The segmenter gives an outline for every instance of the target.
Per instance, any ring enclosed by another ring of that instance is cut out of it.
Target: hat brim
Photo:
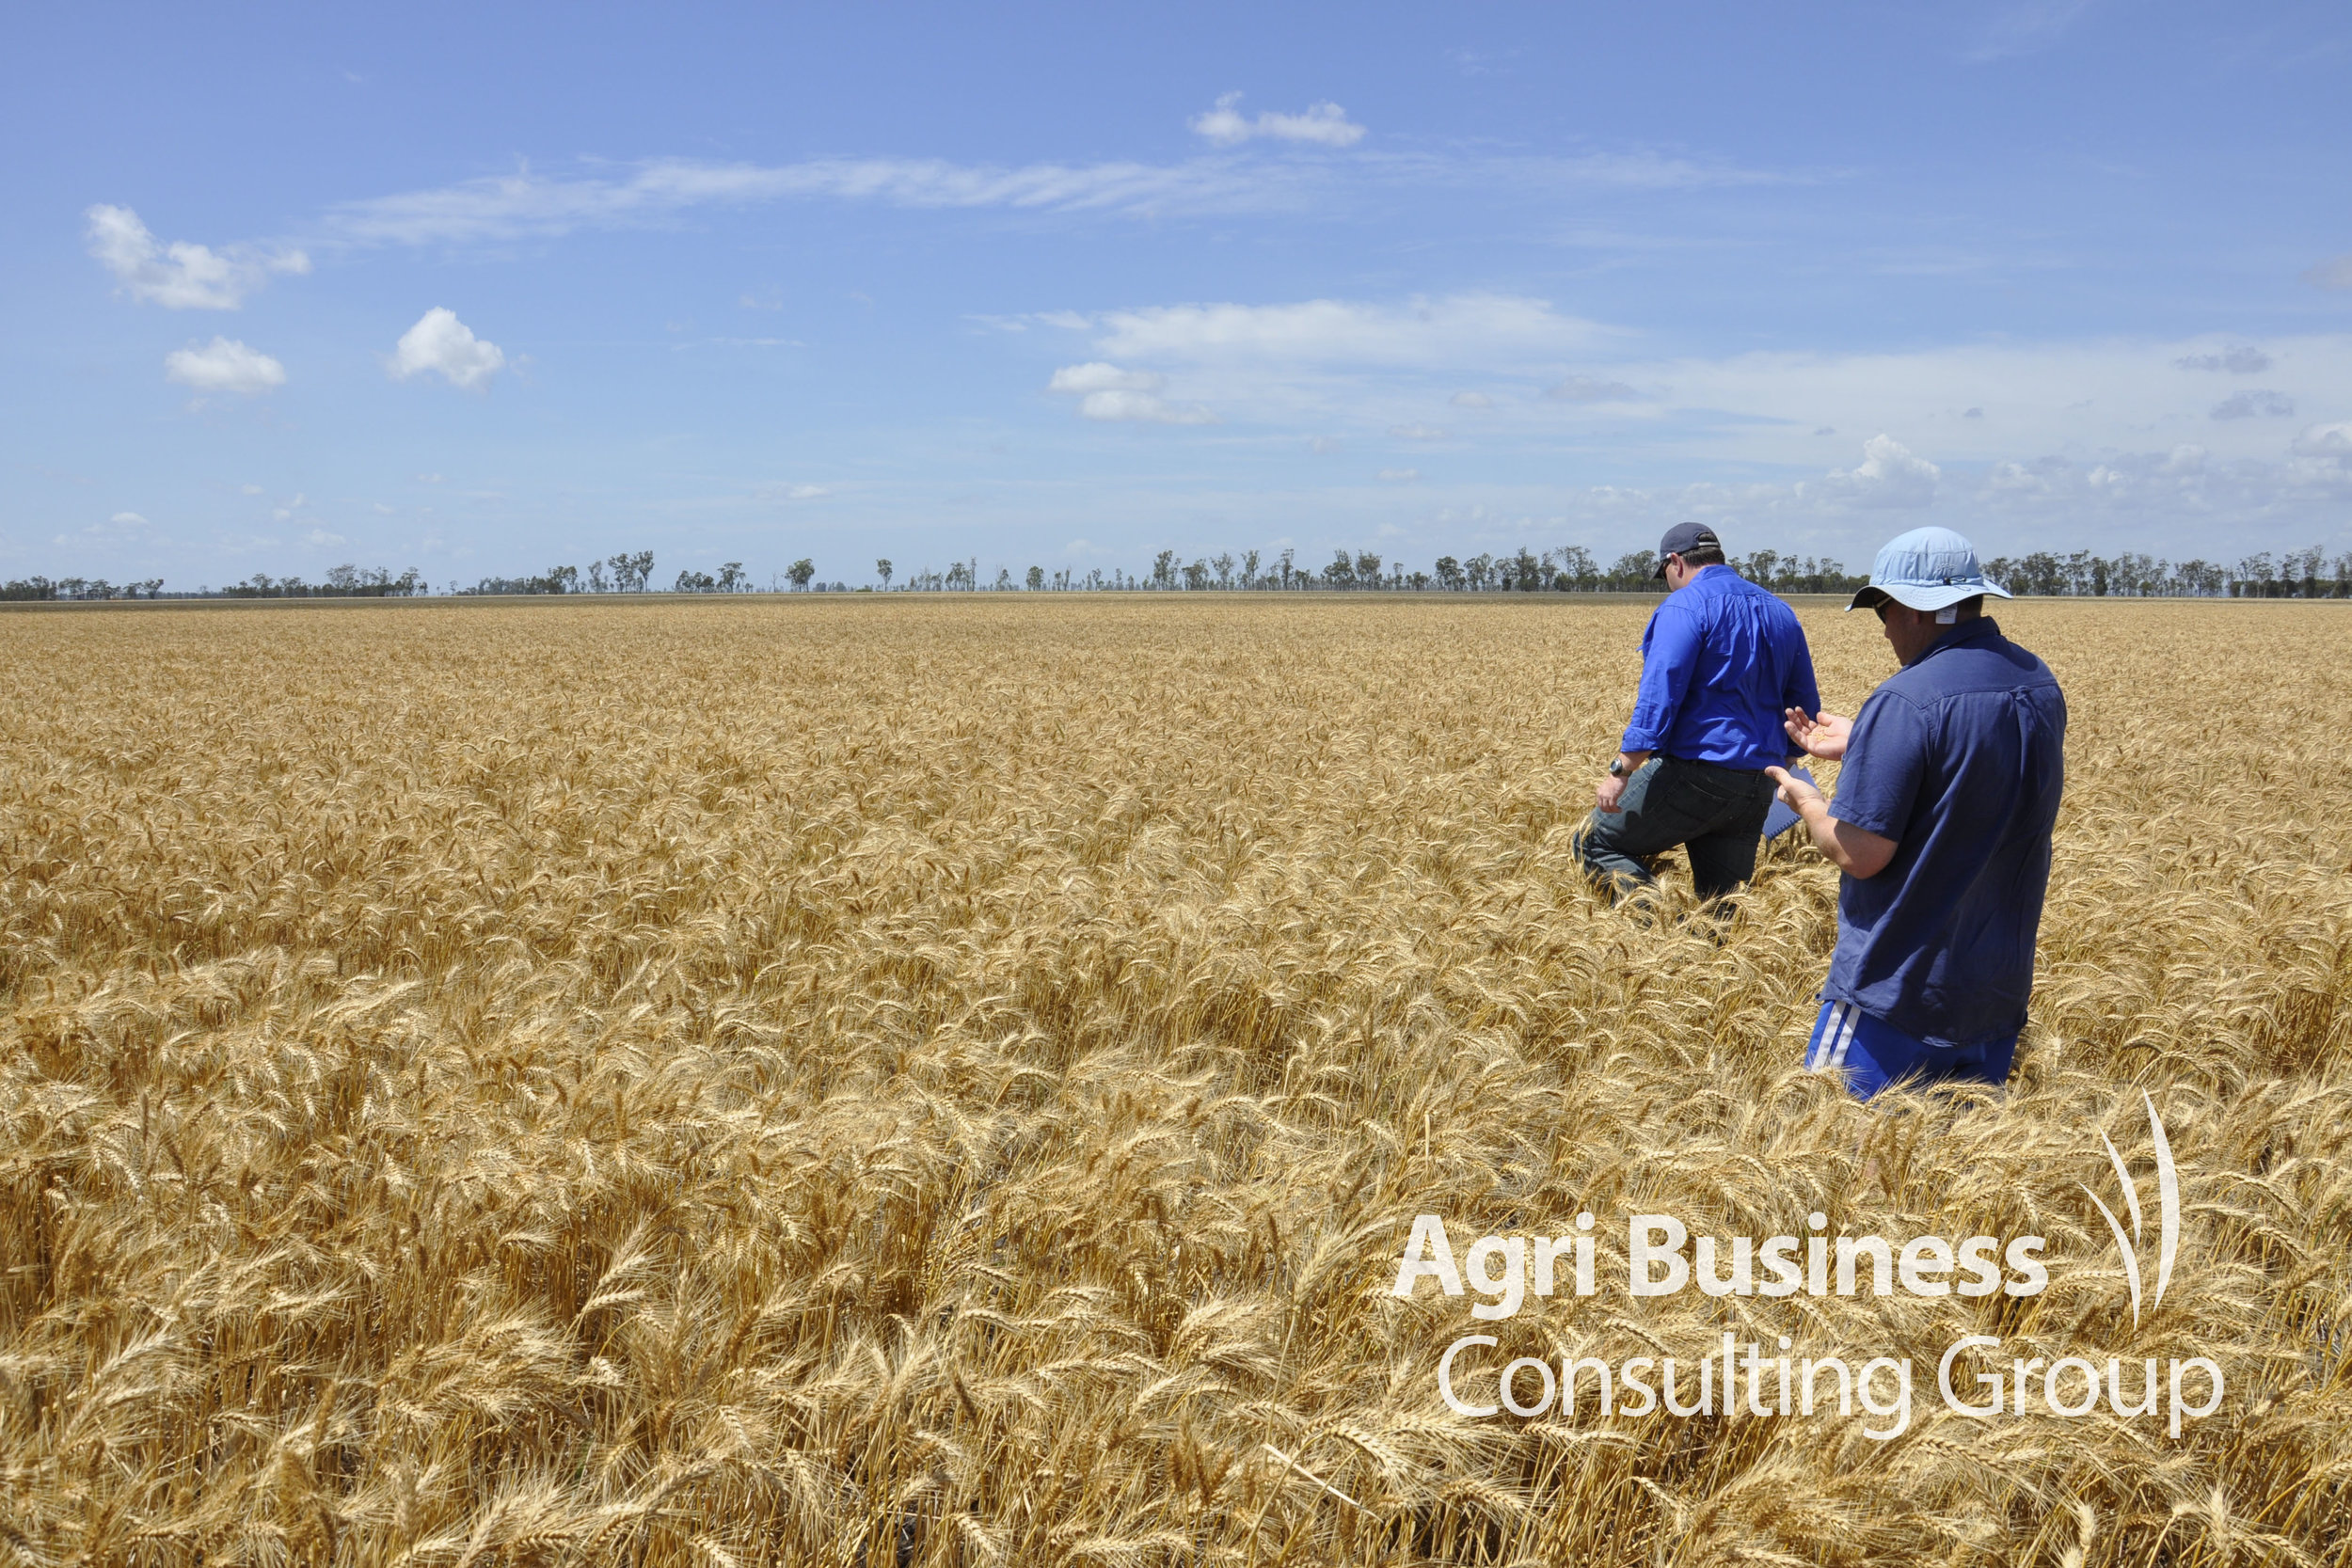
[[[1870,609],[1889,599],[1917,610],[1931,612],[1979,595],[2011,598],[2011,592],[1989,581],[1972,584],[1869,584],[1855,593],[1846,609],[1850,611],[1858,609]]]

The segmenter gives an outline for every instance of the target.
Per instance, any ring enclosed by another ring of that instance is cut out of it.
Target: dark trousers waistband
[[[1661,753],[1661,760],[1680,766],[1752,777],[1762,775],[1763,768],[1740,768],[1720,764],[1694,759],[1676,757]]]

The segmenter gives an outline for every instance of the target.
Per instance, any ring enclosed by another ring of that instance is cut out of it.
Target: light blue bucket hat
[[[1934,611],[1980,594],[2010,598],[2010,592],[1986,578],[1972,543],[1959,533],[1940,527],[1925,527],[1903,533],[1881,547],[1874,562],[1869,583],[1855,594],[1846,609],[1871,608],[1888,598],[1921,611]]]

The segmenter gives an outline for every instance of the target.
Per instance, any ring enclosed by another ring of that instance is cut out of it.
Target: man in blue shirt
[[[1802,816],[1819,850],[1840,867],[1839,933],[1806,1061],[1815,1071],[1839,1070],[1856,1097],[1867,1099],[1891,1084],[1956,1079],[2005,1083],[2026,1011],[2063,777],[2064,698],[2050,670],[1980,614],[1985,595],[2010,596],[1983,577],[1971,544],[1951,531],[1927,527],[1898,537],[1879,552],[1870,581],[1848,607],[1875,609],[1902,668],[1875,689],[1853,720],[1791,711],[1787,733],[1815,757],[1842,761],[1834,804],[1808,784],[1774,768],[1781,800]]]
[[[1578,839],[1577,852],[1589,872],[1619,892],[1655,884],[1648,860],[1677,845],[1686,847],[1696,896],[1712,899],[1751,878],[1774,788],[1764,769],[1795,754],[1782,719],[1791,705],[1812,712],[1819,700],[1812,662],[1802,628],[1789,606],[1728,567],[1717,534],[1703,525],[1684,522],[1666,531],[1658,574],[1670,593],[1654,612],[1643,638],[1644,669],[1631,719],[1617,756],[1597,791],[1597,811]]]

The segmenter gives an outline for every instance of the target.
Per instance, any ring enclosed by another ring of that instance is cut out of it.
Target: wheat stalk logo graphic
[[[2178,1235],[2178,1200],[2176,1174],[2166,1132],[2150,1096],[2142,1090],[2153,1135],[2157,1179],[2158,1216],[2158,1255],[2153,1289],[2146,1303],[2152,1312],[2164,1296],[2175,1258]],[[2128,1237],[2111,1208],[2085,1184],[2084,1189],[2106,1219],[2119,1245],[2129,1280],[2135,1326],[2139,1323],[2142,1300],[2141,1274],[2137,1243],[2143,1239],[2141,1205],[2137,1185],[2110,1138],[2103,1130],[2101,1136],[2119,1180],[2132,1227]]]

